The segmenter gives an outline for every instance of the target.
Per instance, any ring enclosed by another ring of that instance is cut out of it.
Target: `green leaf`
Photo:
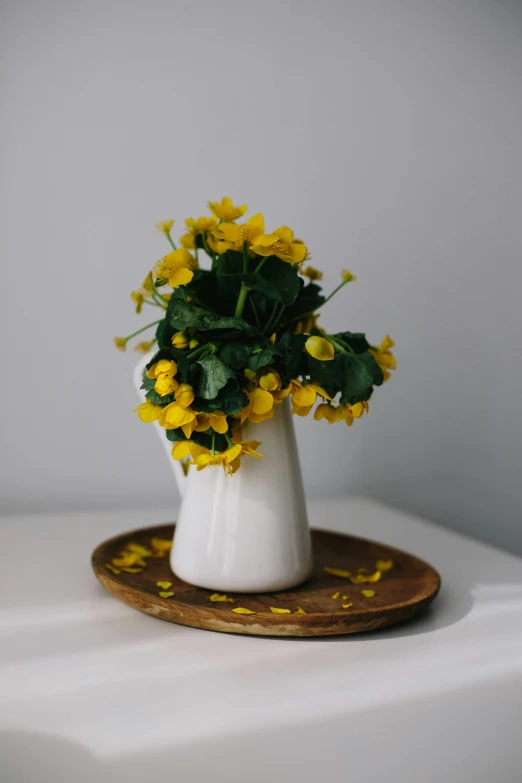
[[[357,402],[368,399],[371,395],[376,374],[371,363],[377,364],[369,354],[355,355],[347,353],[339,354],[338,364],[340,373],[341,396],[340,401],[344,404]]]
[[[257,336],[257,330],[241,318],[223,317],[210,312],[205,308],[198,305],[177,300],[170,313],[170,323],[178,330],[192,328],[198,331],[209,332],[209,336],[215,335],[230,340],[235,333],[239,336]]]
[[[249,369],[255,372],[257,372],[260,368],[270,364],[272,361],[275,353],[275,349],[266,348],[253,354],[248,360],[246,364]]]
[[[187,439],[183,432],[182,428],[173,429],[165,430],[166,438],[171,442],[188,440]]]
[[[230,341],[221,346],[218,353],[220,359],[235,370],[243,369],[246,365],[248,360],[252,352],[252,346],[248,343],[236,341]]]
[[[215,355],[213,354],[201,358],[197,363],[202,369],[198,382],[196,395],[208,400],[215,398],[219,390],[224,387],[229,379],[235,379],[235,375],[231,369]]]
[[[285,367],[285,372],[282,373],[283,380],[289,380],[298,376],[307,374],[307,358],[308,354],[304,351],[304,346],[307,339],[307,335],[296,335],[290,332],[286,332],[282,337],[278,344],[282,357],[282,361]]]
[[[204,400],[197,397],[192,406],[197,412],[205,412],[209,413],[218,410],[222,411],[225,415],[230,416],[239,413],[248,403],[248,398],[245,392],[239,389],[236,381],[229,381],[225,387],[221,389],[215,398],[211,400]]]
[[[314,283],[305,284],[300,277],[300,290],[294,303],[290,309],[284,313],[286,321],[290,321],[297,318],[316,311],[323,303],[325,298],[321,293],[321,287]]]
[[[175,399],[173,394],[169,394],[163,396],[159,394],[153,389],[147,393],[146,398],[150,403],[157,405],[165,405],[171,403]]]
[[[139,388],[149,391],[154,388],[156,380],[148,378],[146,375],[143,378],[142,386]]]
[[[338,338],[350,346],[356,353],[360,354],[366,352],[370,346],[364,334],[362,333],[341,332],[333,335],[334,338]]]
[[[279,301],[287,306],[292,305],[296,299],[301,285],[299,276],[295,265],[283,261],[275,256],[269,256],[264,263],[260,273],[263,278],[267,281],[278,291],[279,297]]]

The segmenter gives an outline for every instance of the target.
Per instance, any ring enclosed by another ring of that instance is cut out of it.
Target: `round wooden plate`
[[[246,634],[276,636],[315,636],[353,633],[388,627],[412,618],[427,607],[435,597],[440,587],[440,576],[431,566],[416,557],[382,544],[352,536],[312,529],[312,539],[315,565],[313,573],[308,581],[291,590],[268,594],[245,594],[229,593],[226,601],[210,601],[211,591],[188,584],[177,578],[170,569],[168,552],[162,556],[146,557],[143,569],[139,573],[111,572],[111,562],[130,544],[137,544],[152,550],[152,538],[172,539],[174,525],[168,524],[126,533],[100,544],[92,555],[92,565],[97,578],[108,592],[133,608],[167,621],[208,630]],[[361,567],[371,574],[375,572],[377,560],[392,561],[393,566],[383,572],[379,581],[372,583],[353,583],[349,578],[328,573],[325,569],[339,569],[355,575]],[[166,598],[159,597],[159,591],[173,591],[173,596]],[[249,609],[253,614],[234,613],[237,608]],[[170,587],[158,587],[157,582],[172,582]],[[273,612],[272,608],[287,610],[283,612]]]

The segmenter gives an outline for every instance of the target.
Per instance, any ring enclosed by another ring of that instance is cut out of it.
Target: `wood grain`
[[[434,568],[416,557],[382,544],[352,536],[312,529],[312,538],[315,566],[311,578],[298,587],[288,591],[268,594],[227,594],[235,603],[216,603],[209,600],[211,591],[188,584],[177,578],[171,571],[168,557],[148,558],[143,572],[113,574],[106,567],[131,541],[149,548],[152,537],[168,539],[174,534],[174,524],[168,524],[129,532],[100,544],[92,555],[92,565],[97,578],[108,592],[131,607],[163,620],[203,629],[233,633],[275,636],[315,636],[354,633],[388,627],[412,618],[427,607],[440,589],[440,576]],[[380,582],[370,584],[352,584],[349,579],[329,575],[323,568],[331,567],[355,573],[360,567],[374,572],[376,560],[393,560],[393,569],[383,572]],[[169,589],[176,594],[166,599],[159,597],[158,581],[173,582]],[[237,614],[231,610],[238,607],[250,609],[256,614]],[[291,613],[273,614],[270,607],[289,609]],[[364,597],[362,590],[375,590],[374,597]],[[306,613],[296,613],[298,606]],[[338,592],[340,598],[332,598]]]

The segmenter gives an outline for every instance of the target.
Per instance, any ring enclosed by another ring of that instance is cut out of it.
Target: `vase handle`
[[[155,421],[153,425],[161,441],[168,459],[181,497],[183,497],[186,487],[187,480],[180,462],[173,459],[171,454],[172,444],[165,436],[163,428]],[[154,352],[150,352],[139,360],[134,369],[133,374],[133,379],[134,385],[141,402],[144,402],[146,393],[141,387],[146,366],[154,355]]]

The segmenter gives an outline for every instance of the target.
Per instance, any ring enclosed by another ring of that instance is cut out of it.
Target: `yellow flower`
[[[197,444],[190,440],[186,440],[184,441],[176,441],[172,449],[172,457],[177,460],[182,460],[189,456],[193,459],[201,453],[205,453],[209,450]]]
[[[189,347],[189,340],[188,335],[186,331],[179,331],[174,334],[171,340],[173,346],[181,350],[183,350]]]
[[[147,377],[156,381],[154,388],[157,393],[163,396],[173,393],[178,388],[179,384],[175,377],[178,368],[176,362],[172,360],[163,359],[150,367],[147,371]]]
[[[175,221],[173,219],[169,219],[164,221],[161,221],[155,224],[156,229],[160,232],[166,234],[164,235],[169,235]]]
[[[247,210],[247,205],[243,205],[238,207],[234,206],[231,197],[225,197],[219,202],[208,202],[208,206],[215,216],[222,221],[233,221],[242,216]]]
[[[274,231],[272,234],[264,234],[257,237],[251,248],[252,251],[261,256],[267,256],[274,255],[284,261],[291,263],[298,263],[304,260],[307,254],[307,249],[305,245],[300,242],[293,241],[293,231],[289,228],[284,226]]]
[[[329,424],[342,420],[343,416],[339,414],[340,406],[336,407],[332,405],[326,403],[322,403],[318,405],[314,413],[314,419],[319,420],[326,419]]]
[[[317,360],[322,361],[328,361],[333,360],[335,355],[334,348],[331,342],[325,338],[315,335],[308,338],[305,344],[305,348],[310,355]]]
[[[142,284],[142,288],[149,293],[155,290],[155,288],[153,280],[152,272],[149,272]]]
[[[369,411],[369,405],[368,401],[361,401],[348,406],[354,418],[358,419],[362,417],[365,412],[368,413]]]
[[[136,313],[139,314],[141,313],[143,305],[145,298],[145,294],[141,291],[133,291],[130,295],[132,299],[136,305]]]
[[[347,283],[351,281],[355,281],[357,279],[355,275],[354,275],[348,270],[343,269],[341,275],[342,279],[344,283]]]
[[[242,250],[244,241],[249,247],[264,231],[264,219],[262,213],[258,213],[253,216],[244,224],[237,224],[229,222],[219,224],[212,233],[214,242],[213,247],[218,253],[223,253],[230,249],[238,251]]]
[[[217,410],[209,413],[197,413],[197,424],[194,429],[198,432],[203,432],[210,428],[215,432],[222,434],[228,431],[228,425],[226,415],[221,411]]]
[[[317,321],[319,317],[319,314],[311,314],[304,317],[298,321],[294,330],[294,334],[305,334],[310,333],[313,328],[317,328]]]
[[[191,281],[194,275],[193,270],[197,268],[196,260],[185,248],[181,248],[171,252],[157,263],[154,268],[158,280],[167,280],[170,286],[174,287],[187,284]]]
[[[155,405],[147,401],[137,407],[133,412],[138,412],[140,420],[144,422],[149,423],[158,420],[161,414],[164,409],[162,405]]]
[[[382,369],[384,377],[384,381],[388,380],[390,376],[390,371],[396,368],[397,361],[390,350],[395,344],[393,340],[387,335],[376,350],[372,348],[369,349],[376,361]]]
[[[257,377],[257,373],[249,368],[247,367],[243,371],[246,378],[252,382],[254,382],[255,381]]]
[[[275,411],[274,406],[274,397],[270,392],[260,387],[247,392],[249,399],[249,404],[235,417],[240,420],[241,424],[247,419],[254,423],[260,423],[273,417]]]
[[[307,277],[312,281],[322,280],[323,276],[323,273],[311,266],[307,266],[301,273],[303,275]]]
[[[269,371],[262,375],[259,379],[259,384],[262,389],[269,391],[276,391],[281,389],[281,379],[278,373],[274,371]]]
[[[184,428],[188,426],[190,435],[192,431],[191,426],[196,419],[196,413],[189,407],[184,408],[177,402],[173,402],[162,408],[158,421],[159,424],[166,429],[174,429],[181,427],[188,438]]]
[[[134,350],[141,353],[145,353],[149,352],[156,341],[157,340],[153,339],[149,341],[143,341],[139,343],[135,346]]]
[[[118,337],[114,337],[113,340],[114,344],[120,351],[125,352],[126,348],[127,338]]]
[[[195,236],[191,233],[187,233],[180,236],[179,241],[182,247],[188,250],[193,250],[196,248],[195,241]]]
[[[255,450],[260,444],[258,441],[247,441],[231,445],[226,451],[212,455],[208,449],[202,450],[194,459],[193,464],[197,465],[197,470],[199,471],[209,466],[221,465],[226,475],[231,475],[237,471],[240,466],[240,456],[247,455],[261,458],[264,456]]]
[[[331,423],[343,421],[350,427],[355,419],[359,418],[370,409],[367,400],[350,405],[345,405],[341,404],[336,407],[331,405],[321,404],[316,408],[314,415],[314,420],[326,419],[330,425]]]
[[[176,401],[183,407],[187,407],[191,405],[195,397],[192,386],[187,383],[181,383],[175,391],[175,397]]]
[[[217,466],[219,465],[223,468],[225,475],[231,475],[235,470],[232,465],[241,453],[241,445],[237,444],[230,447],[222,453],[217,453],[213,454],[207,449],[195,457],[192,464],[196,464],[198,472],[199,471],[209,466]]]
[[[292,407],[292,413],[301,416],[307,416],[316,401],[318,395],[331,401],[331,398],[325,390],[317,384],[310,382],[305,385],[297,379],[293,379],[290,384],[290,388]]]
[[[154,388],[157,393],[161,396],[169,395],[173,393],[177,390],[179,386],[179,382],[172,376],[166,373],[165,373],[158,376],[155,383]]]

